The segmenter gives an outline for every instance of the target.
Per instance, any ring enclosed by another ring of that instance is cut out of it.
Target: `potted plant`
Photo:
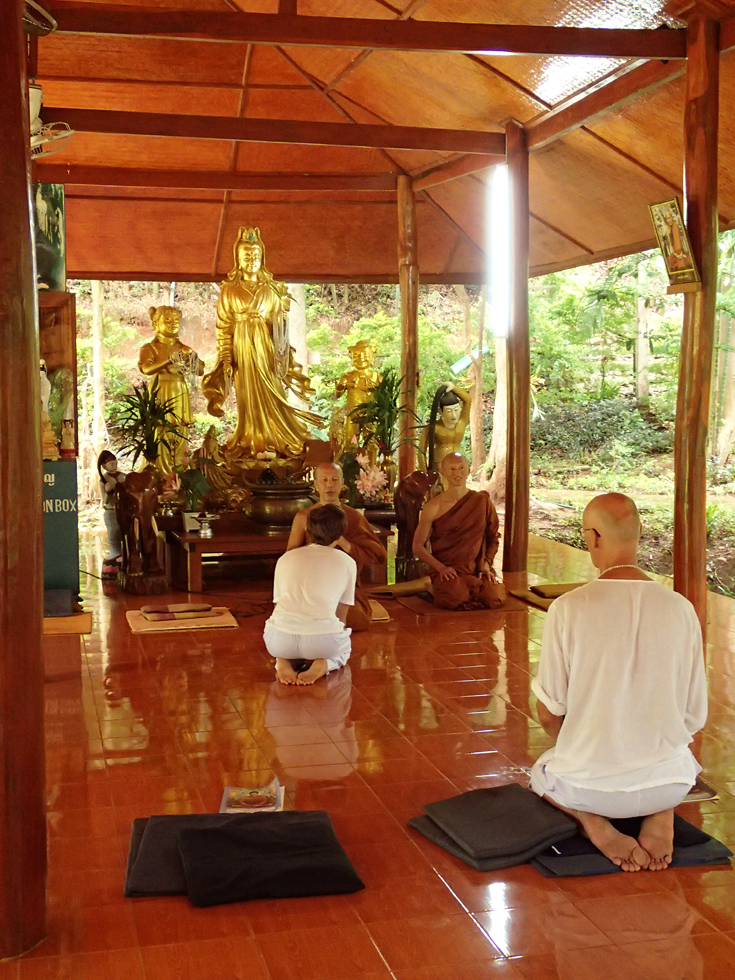
[[[391,498],[395,484],[396,468],[393,455],[397,447],[396,428],[399,418],[409,410],[400,405],[402,380],[394,369],[388,369],[383,375],[377,387],[373,390],[371,398],[350,412],[350,416],[368,436],[366,446],[373,438],[377,443],[381,458],[380,466],[386,476],[386,493]],[[415,413],[410,413],[415,419]]]
[[[161,401],[158,395],[158,377],[149,384],[134,385],[132,393],[122,396],[120,405],[114,413],[113,427],[125,445],[122,453],[133,457],[132,462],[134,467],[141,454],[150,466],[156,461],[161,447],[169,448],[181,437],[176,425],[177,419],[172,410],[173,402],[169,400]]]

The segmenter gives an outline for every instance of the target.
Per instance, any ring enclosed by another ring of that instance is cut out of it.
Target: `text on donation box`
[[[44,537],[44,589],[70,589],[77,593],[79,589],[78,518],[76,461],[44,461],[43,489]]]

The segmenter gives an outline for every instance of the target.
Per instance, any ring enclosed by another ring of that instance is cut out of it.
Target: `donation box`
[[[68,589],[77,595],[80,586],[79,561],[76,460],[43,461],[44,494],[43,498],[44,518],[44,590]]]

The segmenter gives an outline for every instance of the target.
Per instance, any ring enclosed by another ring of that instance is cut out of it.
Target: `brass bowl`
[[[249,484],[252,496],[247,503],[247,514],[255,522],[258,532],[266,534],[280,534],[289,530],[296,514],[301,510],[312,505],[316,499],[313,488],[310,484],[280,483],[276,484]]]

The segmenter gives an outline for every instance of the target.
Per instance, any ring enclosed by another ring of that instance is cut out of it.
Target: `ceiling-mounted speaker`
[[[58,26],[56,21],[50,12],[36,0],[21,0],[23,9],[22,16],[22,20],[24,29],[27,34],[39,36],[45,36],[56,30]]]
[[[48,125],[42,125],[39,133],[31,136],[31,158],[34,159],[57,152],[65,147],[74,134],[74,130],[65,122],[56,122]]]
[[[62,150],[75,133],[66,122],[57,122],[45,125],[40,118],[40,113],[43,95],[40,84],[30,83],[29,88],[30,144],[31,156],[34,159]]]

